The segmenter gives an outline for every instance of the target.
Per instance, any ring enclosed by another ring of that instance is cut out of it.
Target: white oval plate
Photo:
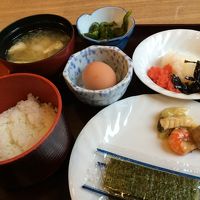
[[[151,66],[155,65],[159,66],[160,58],[170,51],[177,52],[181,54],[185,55],[189,54],[200,59],[200,33],[199,31],[184,29],[175,29],[159,32],[150,36],[141,42],[136,48],[133,54],[132,58],[135,72],[139,79],[146,85],[150,88],[157,92],[167,96],[183,99],[200,99],[200,94],[198,93],[188,95],[181,93],[176,93],[162,88],[153,82],[147,75],[147,71]]]
[[[200,164],[199,162],[200,152],[196,150],[184,156],[179,156],[170,151],[170,149],[165,146],[162,140],[158,138],[157,129],[156,131],[157,118],[161,110],[168,107],[177,106],[184,106],[189,108],[190,110],[189,114],[200,124],[200,104],[194,101],[182,100],[168,97],[158,94],[152,95],[142,95],[128,98],[117,102],[105,108],[92,118],[83,129],[77,139],[73,148],[70,160],[68,173],[70,193],[72,200],[96,200],[100,197],[81,188],[82,185],[86,183],[86,179],[90,168],[94,167],[96,158],[96,148],[102,145],[109,146],[116,146],[115,152],[122,155],[128,152],[130,158],[154,165],[159,167],[178,171],[179,172],[200,177]]]

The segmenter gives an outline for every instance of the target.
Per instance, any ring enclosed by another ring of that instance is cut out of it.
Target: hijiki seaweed
[[[185,76],[186,82],[182,82],[178,76],[174,74],[172,74],[172,81],[174,85],[175,88],[180,90],[182,93],[187,94],[191,94],[200,92],[200,61],[197,61],[197,62],[185,60],[185,63],[196,63],[196,66],[193,75],[193,77],[189,76]]]

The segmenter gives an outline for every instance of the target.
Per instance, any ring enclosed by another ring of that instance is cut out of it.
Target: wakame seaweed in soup
[[[157,200],[200,200],[200,192],[198,187],[200,186],[200,181],[192,178],[175,175],[160,171],[155,170],[124,161],[118,160],[112,158],[106,166],[104,175],[103,180],[103,188],[109,193],[119,197],[124,197],[121,199],[132,200],[138,199]]]

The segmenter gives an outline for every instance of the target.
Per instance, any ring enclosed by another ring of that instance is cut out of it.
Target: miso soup
[[[49,57],[56,53],[65,47],[68,42],[69,42],[70,38],[66,33],[59,30],[43,30],[39,29],[41,30],[35,30],[31,32],[30,32],[14,41],[12,46],[8,49],[6,56],[7,60],[11,62],[18,63],[28,63],[41,60]]]

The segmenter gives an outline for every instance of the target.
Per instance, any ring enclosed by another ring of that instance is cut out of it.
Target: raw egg
[[[110,66],[103,62],[98,61],[94,61],[94,62],[89,63],[83,71],[82,76],[82,80],[85,87],[85,88],[93,90],[98,90],[108,88],[114,86],[117,82],[116,75],[114,71]]]

